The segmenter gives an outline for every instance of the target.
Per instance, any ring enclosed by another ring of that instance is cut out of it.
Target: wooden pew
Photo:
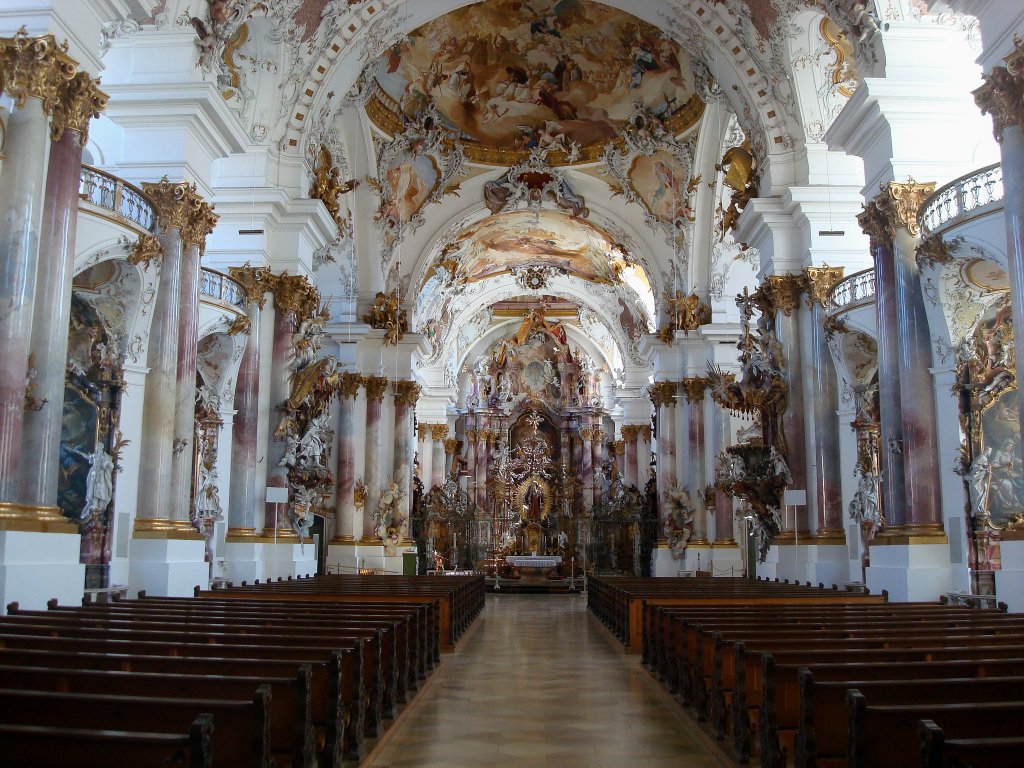
[[[964,733],[984,733],[991,737],[1019,737],[1024,716],[1024,701],[944,704],[872,705],[856,688],[847,692],[849,711],[849,741],[848,768],[903,768],[920,762],[919,722],[926,719],[953,724]]]
[[[969,768],[980,766],[987,768],[1017,768],[1021,762],[1021,756],[1024,752],[1024,736],[996,737],[973,737],[951,738],[933,721],[925,719],[919,722],[921,734],[921,768]]]
[[[848,680],[816,681],[813,673],[805,667],[800,674],[800,716],[795,745],[794,764],[799,768],[846,763],[849,744],[848,720],[842,716],[847,689],[857,689],[873,705],[904,704],[952,704],[976,702],[1024,701],[1024,677],[985,677],[953,678],[940,674],[948,669],[936,662],[931,665],[932,677],[921,679]],[[889,670],[888,677],[896,677],[897,671]]]
[[[176,734],[87,729],[64,726],[39,726],[0,724],[0,750],[6,768],[69,768],[69,755],[74,755],[74,768],[135,768],[139,766],[173,765],[185,768],[213,768],[213,720],[210,715],[202,714],[192,721],[185,733]]]
[[[102,729],[114,724],[124,731],[174,734],[185,732],[199,714],[210,714],[218,725],[218,742],[217,765],[234,768],[272,768],[273,764],[270,752],[268,718],[270,686],[260,685],[249,702],[138,696],[112,696],[105,694],[86,694],[0,688],[0,722],[14,725],[49,726],[55,721],[72,724],[81,728]],[[75,760],[73,754],[67,754],[69,761]]]
[[[314,734],[310,712],[310,669],[308,664],[301,665],[295,679],[214,675],[188,675],[79,668],[74,664],[82,659],[71,659],[64,669],[56,664],[55,654],[32,650],[19,655],[10,651],[0,654],[0,679],[5,687],[23,690],[100,694],[129,697],[151,695],[155,692],[166,698],[252,701],[254,691],[262,685],[271,688],[268,700],[268,735],[270,751],[278,765],[289,765],[293,768],[314,768],[316,762]],[[49,666],[31,666],[46,662]]]

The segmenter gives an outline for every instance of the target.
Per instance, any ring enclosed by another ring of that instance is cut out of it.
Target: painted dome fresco
[[[385,52],[377,62],[375,97],[367,107],[371,116],[384,130],[392,130],[433,104],[441,118],[460,134],[471,156],[488,149],[498,153],[550,145],[567,151],[573,142],[582,148],[599,145],[618,136],[637,100],[668,121],[677,133],[697,121],[704,105],[695,94],[691,56],[653,26],[617,9],[589,0],[502,0],[477,4],[446,14],[414,30],[405,39]]]

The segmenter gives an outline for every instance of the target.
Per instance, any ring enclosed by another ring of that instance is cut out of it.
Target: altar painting
[[[1015,514],[1024,510],[1024,467],[1019,456],[1019,448],[1021,436],[1018,414],[1018,390],[1014,388],[1003,392],[981,415],[982,437],[982,451],[991,450],[990,459],[991,472],[988,510],[994,524],[1003,526]]]
[[[663,118],[700,103],[695,94],[690,55],[654,27],[622,11],[590,0],[498,0],[455,10],[417,28],[379,58],[376,81],[391,109],[399,111],[398,119],[412,119],[431,102],[449,125],[470,141],[497,148],[525,148],[548,145],[558,139],[586,146],[616,138],[637,100]],[[691,124],[700,113],[694,109]]]
[[[686,219],[692,219],[692,212],[687,203],[688,195],[686,188],[689,180],[689,173],[687,168],[667,150],[658,150],[649,156],[639,155],[634,161],[628,175],[629,181],[648,212],[659,221],[669,223]]]
[[[79,522],[88,518],[87,501],[87,478],[91,465],[88,457],[94,452],[96,443],[99,438],[98,413],[97,405],[89,396],[83,387],[76,386],[69,382],[65,385],[61,432],[60,459],[60,474],[58,482],[58,505],[64,515],[70,519]]]

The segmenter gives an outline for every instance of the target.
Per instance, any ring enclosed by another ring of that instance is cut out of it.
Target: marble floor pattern
[[[367,768],[558,768],[706,767],[731,765],[640,665],[638,657],[624,655],[614,640],[587,611],[584,597],[576,595],[488,595],[486,607],[454,654],[447,654],[427,685],[364,763]]]

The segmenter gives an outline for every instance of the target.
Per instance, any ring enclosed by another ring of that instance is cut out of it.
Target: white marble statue
[[[91,465],[86,478],[86,501],[81,516],[83,520],[88,519],[93,512],[102,513],[111,502],[113,491],[112,487],[114,467],[114,461],[111,455],[107,453],[101,441],[96,441],[93,453],[89,454],[76,451],[82,458],[88,460]]]

